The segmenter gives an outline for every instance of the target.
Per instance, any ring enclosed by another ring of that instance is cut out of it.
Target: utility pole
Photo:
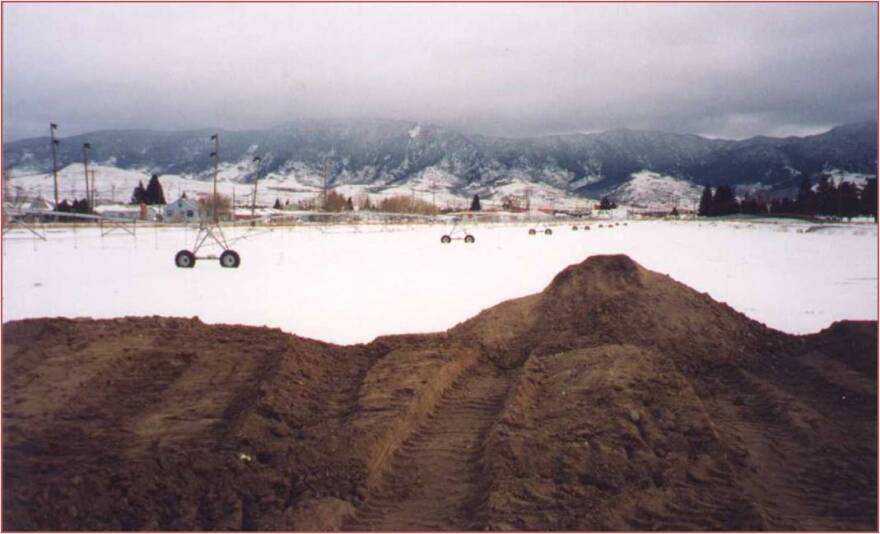
[[[254,187],[251,214],[252,218],[255,217],[255,212],[258,186],[260,165],[261,159],[258,155],[253,158],[253,161],[256,165],[256,169],[254,179]]]
[[[56,148],[60,141],[55,138],[55,132],[58,128],[57,124],[50,122],[50,131],[53,169],[54,191],[54,198],[56,209],[59,203],[59,197],[57,169],[57,161]]]
[[[214,143],[214,150],[209,156],[214,158],[213,195],[212,200],[212,208],[213,222],[218,225],[219,221],[217,210],[218,203],[217,192],[217,184],[219,169],[219,136],[215,133],[210,138]]]
[[[323,211],[327,211],[328,184],[330,163],[328,159],[325,159],[324,166],[323,194],[322,207]]]
[[[91,179],[91,194],[92,194],[90,206],[94,208],[96,198],[95,179],[95,171],[91,169],[90,173]]]
[[[87,206],[89,211],[91,211],[91,199],[89,183],[88,159],[89,151],[91,147],[90,143],[83,143],[83,154],[84,168],[85,182],[86,190],[85,188]]]
[[[437,211],[436,206],[436,178],[433,172],[432,174],[431,180],[432,200],[432,211],[435,216]]]

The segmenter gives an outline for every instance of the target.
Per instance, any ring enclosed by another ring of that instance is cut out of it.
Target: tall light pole
[[[95,181],[95,170],[91,170],[90,172],[91,180],[91,207],[94,208],[96,196]]]
[[[56,210],[59,203],[58,178],[57,173],[57,159],[56,148],[60,141],[55,138],[55,132],[58,128],[57,124],[50,122],[50,130],[51,146],[53,167],[52,168],[53,172],[54,190],[54,198]]]
[[[212,209],[213,221],[216,225],[219,221],[217,210],[218,201],[217,194],[217,184],[219,168],[219,138],[218,134],[213,134],[210,139],[214,142],[214,151],[209,155],[214,158],[213,195],[212,200]]]
[[[325,159],[324,165],[323,196],[322,207],[323,211],[327,211],[328,184],[329,176],[329,172],[330,164],[329,159]]]
[[[527,186],[525,190],[526,203],[526,207],[527,215],[530,215],[531,211],[530,200],[531,191],[531,187]]]
[[[255,218],[255,211],[257,195],[258,184],[259,178],[259,174],[261,159],[259,156],[254,156],[253,161],[256,165],[256,169],[255,173],[254,182],[253,198],[252,203],[251,216]]]
[[[86,200],[87,206],[89,211],[91,211],[91,199],[89,182],[88,161],[89,152],[91,148],[90,143],[83,143],[83,154],[84,168]]]

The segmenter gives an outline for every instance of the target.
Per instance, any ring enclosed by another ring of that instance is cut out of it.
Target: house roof
[[[194,209],[198,209],[198,203],[194,199],[182,197],[171,203],[167,204],[168,207],[185,208]]]

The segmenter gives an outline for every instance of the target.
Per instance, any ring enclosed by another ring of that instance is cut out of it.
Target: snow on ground
[[[206,322],[266,325],[304,336],[340,343],[366,342],[379,335],[444,330],[499,302],[542,290],[561,269],[595,254],[626,253],[648,268],[669,275],[766,324],[793,333],[815,332],[840,319],[877,319],[877,233],[874,225],[814,225],[790,222],[767,223],[684,221],[628,221],[629,226],[573,231],[568,224],[556,226],[552,236],[528,236],[528,225],[466,227],[477,242],[442,245],[439,239],[449,226],[396,227],[259,229],[233,244],[243,258],[239,270],[222,269],[216,260],[200,260],[193,270],[177,269],[172,258],[179,249],[191,247],[196,231],[182,228],[139,228],[136,239],[121,232],[101,238],[97,229],[51,230],[47,241],[38,241],[15,229],[3,241],[3,320],[45,316],[86,316],[104,318],[134,315],[198,316]],[[246,227],[227,230],[233,240],[245,235]]]

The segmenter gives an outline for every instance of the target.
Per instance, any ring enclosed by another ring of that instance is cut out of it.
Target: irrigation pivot
[[[475,243],[475,237],[469,233],[464,227],[459,225],[463,220],[463,216],[457,215],[452,218],[453,226],[449,232],[441,237],[441,243],[446,244],[451,243],[452,240],[461,240],[467,243]]]
[[[240,257],[238,253],[230,248],[219,222],[218,207],[217,182],[219,167],[219,134],[213,134],[210,139],[214,144],[214,150],[209,157],[214,157],[214,172],[213,193],[211,205],[211,218],[207,221],[200,219],[198,234],[196,234],[195,243],[191,251],[186,249],[179,251],[175,256],[175,265],[180,268],[193,268],[197,259],[218,259],[222,268],[237,268],[240,264]],[[197,256],[203,247],[212,245],[217,244],[222,250],[219,256],[212,254]]]

